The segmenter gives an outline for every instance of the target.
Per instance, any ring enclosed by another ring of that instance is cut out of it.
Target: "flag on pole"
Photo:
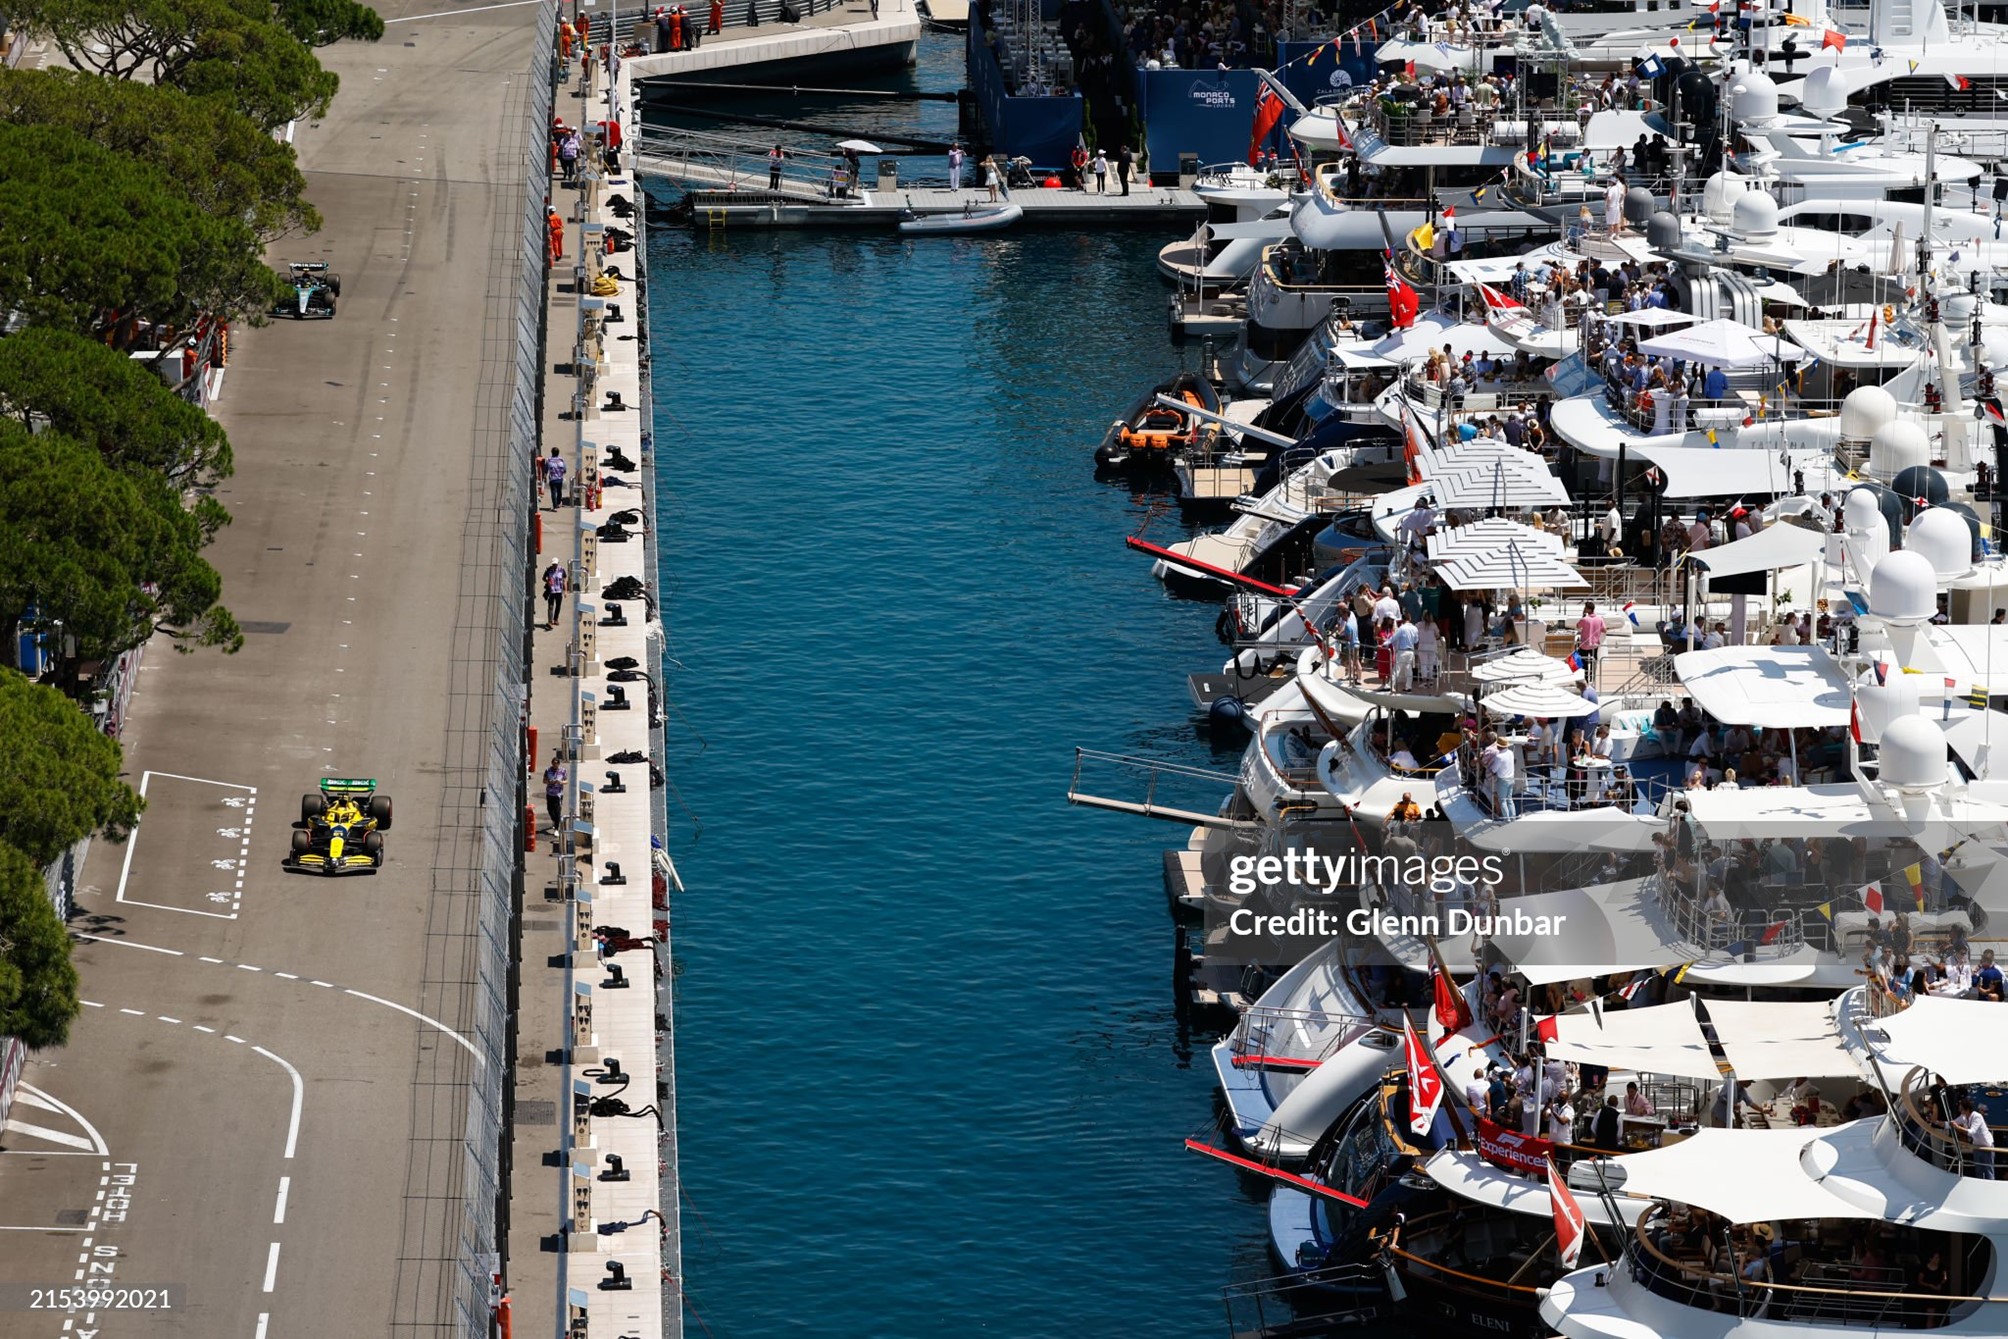
[[[1921,863],[1906,867],[1902,872],[1911,889],[1912,900],[1917,911],[1921,913],[1925,908],[1925,899]]]
[[[1770,945],[1778,938],[1787,927],[1788,921],[1780,920],[1767,925],[1761,934],[1759,942],[1764,945]]]
[[[1825,30],[1821,44],[1822,49],[1830,49],[1840,52],[1844,52],[1848,39],[1848,35],[1839,30],[1829,28]]]
[[[1471,1025],[1473,1019],[1469,1005],[1439,960],[1432,968],[1435,1017],[1448,1034],[1453,1034]]]
[[[1404,1017],[1404,1029],[1409,1088],[1410,1126],[1412,1133],[1423,1135],[1428,1133],[1443,1099],[1445,1086],[1432,1056],[1414,1030],[1412,1022]]]
[[[1420,467],[1420,457],[1423,447],[1421,431],[1408,407],[1404,404],[1402,411],[1404,435],[1404,447],[1403,452],[1407,484],[1418,485],[1423,482]]]
[[[1252,166],[1261,164],[1263,156],[1263,144],[1274,131],[1283,114],[1285,104],[1265,82],[1258,93],[1251,130],[1251,139],[1246,161]]]
[[[1640,626],[1640,621],[1636,611],[1635,602],[1628,601],[1622,606],[1622,611],[1630,623],[1635,627]]]
[[[1397,330],[1406,329],[1414,324],[1419,314],[1419,298],[1415,290],[1394,268],[1392,251],[1384,250],[1384,280],[1388,291],[1390,310],[1390,327]],[[1411,482],[1421,482],[1419,477]]]
[[[1586,1229],[1583,1210],[1564,1181],[1551,1155],[1547,1160],[1547,1180],[1555,1229],[1557,1251],[1564,1269],[1574,1269],[1578,1262]]]
[[[1558,1016],[1550,1015],[1537,1021],[1535,1028],[1535,1035],[1538,1040],[1545,1043],[1553,1043],[1559,1039]]]
[[[1972,80],[1965,76],[1952,73],[1947,73],[1945,77],[1952,88],[1958,91],[1970,91],[1972,87]]]
[[[1864,743],[1858,701],[1853,701],[1851,705],[1851,710],[1849,728],[1851,738],[1858,745]]]
[[[1884,901],[1880,881],[1871,883],[1861,888],[1861,894],[1866,910],[1872,915],[1879,916],[1884,913]]]

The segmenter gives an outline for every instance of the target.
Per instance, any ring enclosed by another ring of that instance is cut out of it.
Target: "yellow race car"
[[[388,796],[377,794],[374,779],[331,778],[320,781],[320,792],[302,796],[301,817],[292,834],[290,852],[282,865],[289,870],[328,875],[375,874],[383,862],[383,833],[391,829],[393,804]]]

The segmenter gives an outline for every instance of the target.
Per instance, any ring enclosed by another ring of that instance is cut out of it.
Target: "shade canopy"
[[[1596,709],[1596,704],[1574,692],[1557,679],[1544,677],[1516,682],[1485,697],[1481,705],[1495,715],[1519,715],[1551,719],[1587,716]]]
[[[1557,1036],[1545,1044],[1549,1058],[1601,1066],[1615,1070],[1669,1074],[1712,1081],[1719,1077],[1719,1066],[1710,1053],[1690,998],[1676,1003],[1642,1008],[1563,1014],[1542,1025],[1552,1026]]]
[[[1902,1012],[1880,1020],[1868,1036],[1892,1083],[1902,1077],[1891,1070],[1921,1065],[1955,1085],[1998,1082],[2008,1077],[2008,1007],[1989,1001],[1925,996],[1916,1000]],[[1876,1032],[1888,1040],[1878,1043]]]
[[[1879,1218],[1881,1213],[1840,1198],[1811,1177],[1801,1164],[1801,1156],[1822,1137],[1846,1126],[1824,1130],[1804,1127],[1760,1130],[1703,1128],[1680,1142],[1608,1161],[1617,1174],[1609,1179],[1625,1193],[1697,1206],[1737,1224],[1790,1219]]]
[[[1698,707],[1725,725],[1755,725],[1770,728],[1817,728],[1849,724],[1853,696],[1848,682],[1832,655],[1820,646],[1737,646],[1683,653],[1674,658],[1674,669]]]
[[[1500,509],[1514,510],[1566,506],[1571,502],[1565,486],[1554,476],[1543,457],[1495,439],[1479,439],[1442,448],[1423,448],[1418,454],[1417,468],[1421,478],[1429,483],[1439,506],[1447,508]]]
[[[1560,660],[1528,648],[1522,648],[1509,654],[1480,663],[1471,670],[1470,677],[1476,682],[1489,684],[1541,679],[1572,679],[1579,673]]]
[[[1845,1077],[1858,1080],[1861,1068],[1844,1044],[1835,1022],[1833,1001],[1740,1000],[1723,998],[1707,1000],[1706,1008],[1724,1054],[1739,1080]]]
[[[1759,367],[1775,362],[1794,362],[1806,356],[1802,348],[1782,338],[1733,320],[1723,318],[1661,333],[1639,343],[1639,352],[1649,357],[1671,357],[1727,368]]]
[[[1825,556],[1826,540],[1822,533],[1787,522],[1779,522],[1739,540],[1691,553],[1687,560],[1716,578],[1762,571],[1774,571],[1806,565]]]
[[[1804,475],[1807,493],[1842,491],[1851,484],[1833,463],[1830,453],[1815,451],[1791,452],[1785,461],[1772,451],[1696,447],[1630,445],[1629,457],[1659,468],[1664,478],[1663,496],[1672,499],[1720,497],[1751,498],[1794,492],[1794,472]],[[1716,555],[1717,550],[1704,550],[1696,557]]]
[[[1513,545],[1498,550],[1455,557],[1433,565],[1434,573],[1451,590],[1544,590],[1588,587],[1588,581],[1557,554],[1545,548]]]
[[[869,141],[854,138],[838,141],[835,146],[838,150],[854,152],[860,154],[879,154],[885,151]]]
[[[1560,555],[1564,547],[1563,537],[1553,532],[1538,530],[1523,523],[1499,517],[1488,517],[1470,524],[1437,530],[1426,539],[1426,555],[1432,562],[1489,551],[1510,544],[1543,548]]]
[[[1615,314],[1607,319],[1619,324],[1644,328],[1662,328],[1693,323],[1697,318],[1691,314],[1665,308],[1645,307]]]

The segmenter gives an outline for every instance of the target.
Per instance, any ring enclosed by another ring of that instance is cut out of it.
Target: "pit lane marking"
[[[225,797],[222,802],[226,807],[243,809],[238,857],[211,861],[213,866],[234,875],[233,889],[226,893],[221,890],[208,894],[209,898],[220,903],[227,898],[231,904],[228,912],[214,911],[149,902],[127,894],[137,841],[143,818],[136,822],[125,843],[125,851],[115,901],[119,903],[219,919],[237,919],[241,911],[245,874],[248,864],[251,829],[255,819],[257,787],[244,784],[146,769],[142,774],[138,792],[143,799],[152,781],[156,777],[241,791],[245,794]]]

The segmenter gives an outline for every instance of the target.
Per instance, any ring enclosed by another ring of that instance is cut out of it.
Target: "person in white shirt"
[[[1706,650],[1721,649],[1726,643],[1724,625],[1718,621],[1707,633],[1701,641],[1700,648]]]
[[[1486,766],[1487,773],[1491,779],[1494,792],[1494,813],[1500,819],[1510,821],[1518,817],[1512,794],[1515,782],[1515,768],[1512,750],[1494,741]]]
[[[1486,1074],[1475,1071],[1464,1087],[1467,1102],[1472,1111],[1478,1115],[1489,1117],[1489,1082]]]
[[[1373,621],[1377,625],[1383,620],[1398,622],[1402,616],[1402,611],[1391,585],[1384,588],[1380,597],[1373,606]]]
[[[1608,547],[1620,545],[1623,535],[1623,517],[1614,499],[1599,525],[1599,532]]]
[[[1404,614],[1392,637],[1391,646],[1394,657],[1392,677],[1393,691],[1402,692],[1412,691],[1414,684],[1417,653],[1420,637],[1417,626]]]
[[[1972,1175],[1982,1179],[1995,1180],[1994,1139],[1983,1112],[1977,1108],[1971,1098],[1961,1098],[1958,1105],[1959,1114],[1950,1122],[1972,1147]]]
[[[1572,1095],[1565,1091],[1558,1094],[1547,1107],[1547,1137],[1551,1142],[1565,1144],[1574,1143],[1574,1131],[1575,1111],[1572,1100]]]

